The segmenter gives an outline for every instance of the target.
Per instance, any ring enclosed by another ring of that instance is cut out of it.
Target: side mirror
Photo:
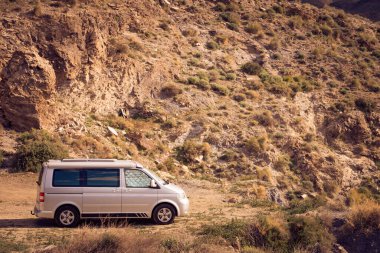
[[[150,182],[150,188],[157,188],[157,184],[155,180],[153,178]]]

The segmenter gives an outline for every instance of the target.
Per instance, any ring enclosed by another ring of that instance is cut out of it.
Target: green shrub
[[[330,252],[333,244],[335,241],[335,237],[330,233],[326,227],[319,218],[313,217],[292,217],[290,221],[291,244],[293,248],[299,247],[305,249],[309,252]]]
[[[32,130],[32,131],[22,134],[18,139],[19,144],[17,148],[17,156],[16,169],[19,171],[30,171],[35,172],[39,171],[42,167],[42,163],[50,159],[62,159],[67,157],[68,153],[66,149],[58,137],[52,136],[47,132],[43,130]]]
[[[262,71],[262,67],[258,63],[252,62],[247,62],[241,66],[241,70],[245,73],[251,75],[258,75]]]

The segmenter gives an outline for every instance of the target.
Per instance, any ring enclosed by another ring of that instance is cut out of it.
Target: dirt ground
[[[63,240],[78,233],[84,228],[89,226],[101,229],[106,229],[107,225],[100,221],[83,221],[78,228],[71,229],[57,228],[51,220],[38,219],[29,213],[33,208],[36,196],[36,182],[37,174],[31,173],[9,173],[4,170],[0,172],[0,239],[9,241],[22,243],[33,249],[40,249]],[[242,206],[235,203],[229,203],[230,199],[239,197],[232,194],[226,193],[229,186],[202,180],[190,179],[192,180],[181,180],[177,183],[184,188],[190,200],[191,205],[190,214],[185,217],[181,217],[176,219],[175,223],[167,226],[157,226],[146,220],[130,220],[127,226],[142,233],[156,233],[162,235],[191,241],[199,227],[203,224],[210,224],[225,221],[234,218],[249,218],[259,211],[259,208],[253,208],[249,206]],[[125,225],[121,225],[119,229],[125,229]],[[123,221],[119,221],[118,224],[123,223]]]

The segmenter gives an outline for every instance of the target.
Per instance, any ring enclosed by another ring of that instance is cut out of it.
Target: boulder
[[[12,128],[18,131],[25,131],[34,128],[40,128],[49,121],[47,110],[50,111],[54,108],[48,106],[49,100],[55,92],[56,78],[54,70],[48,61],[34,52],[16,51],[11,58],[1,73],[0,84],[0,105],[3,111],[6,120]]]

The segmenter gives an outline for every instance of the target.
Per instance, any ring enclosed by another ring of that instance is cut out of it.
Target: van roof
[[[64,159],[60,160],[50,160],[44,164],[45,167],[50,168],[68,169],[77,168],[142,168],[142,165],[134,161],[130,160],[105,159]]]

